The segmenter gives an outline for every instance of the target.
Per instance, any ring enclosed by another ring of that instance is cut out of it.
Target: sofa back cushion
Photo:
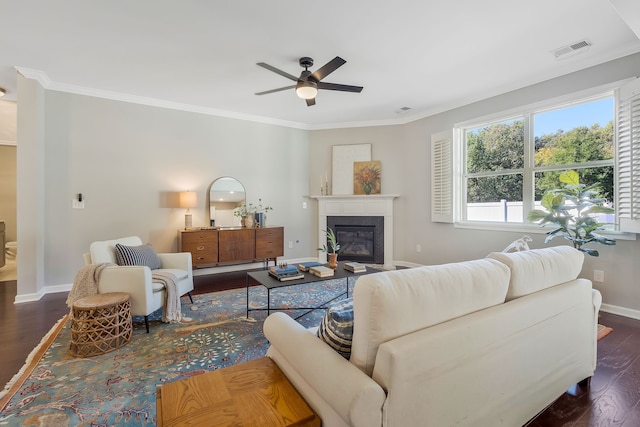
[[[509,283],[509,269],[502,263],[489,258],[465,262],[376,273],[358,278],[354,288],[354,317],[352,351],[350,361],[366,373],[371,375],[379,345],[394,338],[476,311],[499,304],[504,303]]]
[[[507,301],[523,296],[566,282],[576,279],[581,270],[584,259],[584,253],[569,246],[558,246],[511,253],[490,253],[489,258],[497,260],[508,266],[511,271],[510,285],[507,295]]]
[[[142,242],[140,238],[136,236],[127,237],[118,239],[103,241],[98,241],[91,243],[90,248],[91,260],[93,264],[104,263],[117,263],[115,251],[115,245],[118,244],[129,246],[138,246],[142,244]]]

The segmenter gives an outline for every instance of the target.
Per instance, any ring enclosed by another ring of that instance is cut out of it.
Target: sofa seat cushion
[[[502,263],[492,259],[483,259],[465,262],[376,273],[358,278],[354,288],[354,331],[350,361],[371,376],[379,344],[430,326],[480,310],[503,303],[505,299],[509,283],[509,269]]]
[[[576,279],[582,268],[585,254],[569,246],[558,246],[511,253],[501,253],[495,252],[490,254],[489,258],[497,260],[508,266],[511,271],[510,285],[507,295],[507,301],[517,298],[563,283]]]
[[[184,270],[178,269],[158,269],[153,272],[166,272],[171,273],[176,276],[178,282],[187,278],[188,278],[188,272]],[[153,274],[152,277],[152,290],[154,293],[159,292],[164,290],[164,284],[157,281],[153,280]]]
[[[351,351],[353,328],[353,298],[348,298],[331,304],[328,308],[315,334],[328,345],[345,358],[349,359]]]
[[[177,280],[179,281],[188,278],[188,273],[186,270],[178,269],[167,269],[159,268],[161,269],[154,270],[154,272],[163,273],[161,272],[171,273],[176,276]]]

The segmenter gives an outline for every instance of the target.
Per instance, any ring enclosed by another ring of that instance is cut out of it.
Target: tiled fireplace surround
[[[318,241],[323,243],[326,239],[325,232],[327,225],[327,217],[346,216],[372,216],[384,218],[384,268],[393,268],[393,200],[399,195],[369,195],[365,196],[353,195],[337,195],[335,196],[313,196],[318,202]],[[326,254],[320,250],[319,258],[321,262],[326,262]]]

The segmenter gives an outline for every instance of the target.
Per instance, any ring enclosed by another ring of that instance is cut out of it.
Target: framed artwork
[[[349,195],[354,194],[353,177],[354,169],[354,162],[361,161],[371,161],[371,144],[355,144],[351,145],[334,145],[332,148],[332,195]]]
[[[353,163],[353,194],[358,195],[381,194],[381,161],[358,161]]]

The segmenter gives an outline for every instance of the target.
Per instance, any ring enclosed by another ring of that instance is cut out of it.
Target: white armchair
[[[98,293],[117,292],[127,292],[130,296],[131,312],[132,316],[144,316],[147,333],[149,332],[148,315],[163,307],[165,296],[165,290],[163,284],[152,281],[152,273],[150,268],[146,266],[112,266],[104,269],[100,275],[98,282]],[[183,296],[187,294],[193,304],[191,293],[193,289],[192,260],[190,253],[158,253],[162,266],[158,271],[172,272],[177,278],[178,295]],[[115,245],[119,244],[127,246],[142,246],[142,240],[136,236],[117,239],[93,242],[90,246],[90,252],[84,254],[85,264],[116,263]]]

